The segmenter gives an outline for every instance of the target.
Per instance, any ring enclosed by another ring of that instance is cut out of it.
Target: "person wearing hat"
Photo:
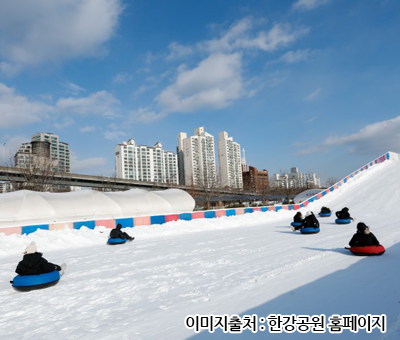
[[[117,224],[116,228],[111,230],[110,234],[110,238],[116,238],[125,239],[129,241],[134,240],[134,237],[132,237],[127,233],[122,231],[122,226],[121,224]]]
[[[56,270],[59,271],[63,271],[63,265],[65,268],[65,263],[61,266],[51,263],[42,257],[42,253],[37,252],[37,248],[35,243],[33,240],[30,245],[28,245],[23,253],[24,255],[23,259],[18,264],[16,269],[16,273],[22,276],[25,275],[37,275],[51,272]]]
[[[362,222],[361,222],[357,224],[357,232],[353,236],[349,243],[351,247],[355,246],[359,247],[368,246],[378,245],[380,244],[374,234],[370,232],[369,227],[367,226]]]
[[[340,211],[338,211],[335,213],[338,219],[349,219],[354,221],[354,219],[350,216],[349,209],[346,207],[345,207]]]

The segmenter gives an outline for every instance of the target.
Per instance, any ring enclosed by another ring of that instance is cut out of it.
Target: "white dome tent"
[[[101,192],[88,190],[65,193],[46,193],[23,190],[0,195],[0,227],[6,227],[26,225],[33,225],[55,223],[73,222],[87,220],[96,220],[125,218],[129,217],[162,215],[192,212],[195,205],[194,199],[185,191],[178,189],[168,189],[164,191],[148,191],[141,189],[132,189],[124,192]]]

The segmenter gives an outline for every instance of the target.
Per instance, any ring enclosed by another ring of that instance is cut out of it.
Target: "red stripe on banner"
[[[195,219],[204,218],[204,212],[193,212],[192,215],[192,219]]]
[[[218,210],[216,211],[215,212],[215,216],[218,217],[226,216],[226,211],[224,210]]]
[[[300,205],[299,204],[295,204],[294,206],[294,210],[296,210],[300,209]]]
[[[8,228],[0,228],[0,233],[5,233],[7,235],[17,234],[21,235],[22,233],[22,227],[10,227]]]
[[[261,211],[261,207],[255,207],[254,206],[253,211]]]
[[[166,215],[165,218],[166,222],[177,221],[179,220],[179,214],[174,214],[172,215]]]
[[[322,198],[322,193],[318,193],[317,196],[318,199]]]
[[[61,223],[49,224],[49,230],[61,230],[65,228],[68,228],[73,229],[73,224],[72,222],[70,223]]]
[[[271,207],[268,207],[268,211],[276,211],[276,210],[275,206]]]
[[[289,210],[289,207],[287,206],[282,206],[282,209],[285,210]]]
[[[151,223],[151,221],[150,216],[145,216],[143,217],[135,217],[134,220],[134,226],[146,225],[150,225]]]
[[[114,220],[96,220],[95,222],[95,226],[102,226],[113,229],[116,227],[116,221]]]
[[[245,213],[245,212],[244,208],[239,208],[235,209],[236,216],[237,215],[241,215]]]

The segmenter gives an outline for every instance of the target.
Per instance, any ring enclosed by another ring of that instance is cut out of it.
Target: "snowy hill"
[[[286,210],[264,213],[258,212],[234,217],[170,222],[163,226],[139,227],[124,230],[137,238],[133,242],[120,246],[107,246],[108,229],[102,228],[79,230],[39,231],[28,236],[0,234],[0,297],[2,314],[0,321],[0,339],[193,339],[246,338],[323,339],[400,339],[400,274],[398,268],[400,256],[400,217],[398,211],[400,203],[400,162],[388,161],[360,174],[338,189],[303,209],[318,212],[322,205],[338,210],[346,205],[357,221],[349,225],[334,225],[334,217],[321,219],[321,233],[313,235],[302,235],[291,231],[289,225],[295,212]],[[342,334],[285,333],[273,334],[246,332],[240,335],[224,334],[220,331],[197,334],[185,328],[184,322],[186,315],[205,314],[231,314],[265,316],[278,313],[282,314],[313,315],[387,314],[387,333],[382,333],[377,329],[368,335],[363,329],[357,334],[345,329]],[[67,262],[68,266],[66,273],[58,285],[47,289],[23,293],[15,292],[9,285],[22,251],[34,239],[45,258],[55,263]],[[356,229],[356,222],[365,222],[388,251],[380,257],[355,257],[344,249]]]

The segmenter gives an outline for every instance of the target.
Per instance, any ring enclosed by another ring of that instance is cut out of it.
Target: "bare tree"
[[[340,181],[335,177],[329,177],[326,182],[326,186],[329,187],[330,187],[337,183],[338,182]]]
[[[282,187],[282,192],[288,204],[291,202],[296,194],[304,190],[304,188],[295,188],[295,187],[288,185],[286,185]]]
[[[257,181],[256,187],[256,191],[258,195],[259,195],[263,206],[268,205],[268,202],[267,195],[269,195],[271,190],[270,189],[270,182],[267,176],[266,178],[261,178],[261,179]]]
[[[218,180],[218,179],[213,176],[205,176],[207,175],[203,176],[198,185],[196,186],[199,191],[199,197],[202,197],[205,201],[207,210],[211,209],[211,199],[220,195],[220,184]]]
[[[24,190],[22,189],[28,190],[37,191],[41,192],[52,191],[56,181],[55,176],[57,172],[57,161],[48,158],[40,157],[30,157],[24,161],[23,167],[18,167],[18,169],[21,174],[20,180],[10,176],[9,183],[10,181],[13,191]]]
[[[177,180],[176,176],[178,175],[173,175],[173,177],[170,177],[166,178],[166,184],[168,188],[176,188],[178,185],[176,181]]]

